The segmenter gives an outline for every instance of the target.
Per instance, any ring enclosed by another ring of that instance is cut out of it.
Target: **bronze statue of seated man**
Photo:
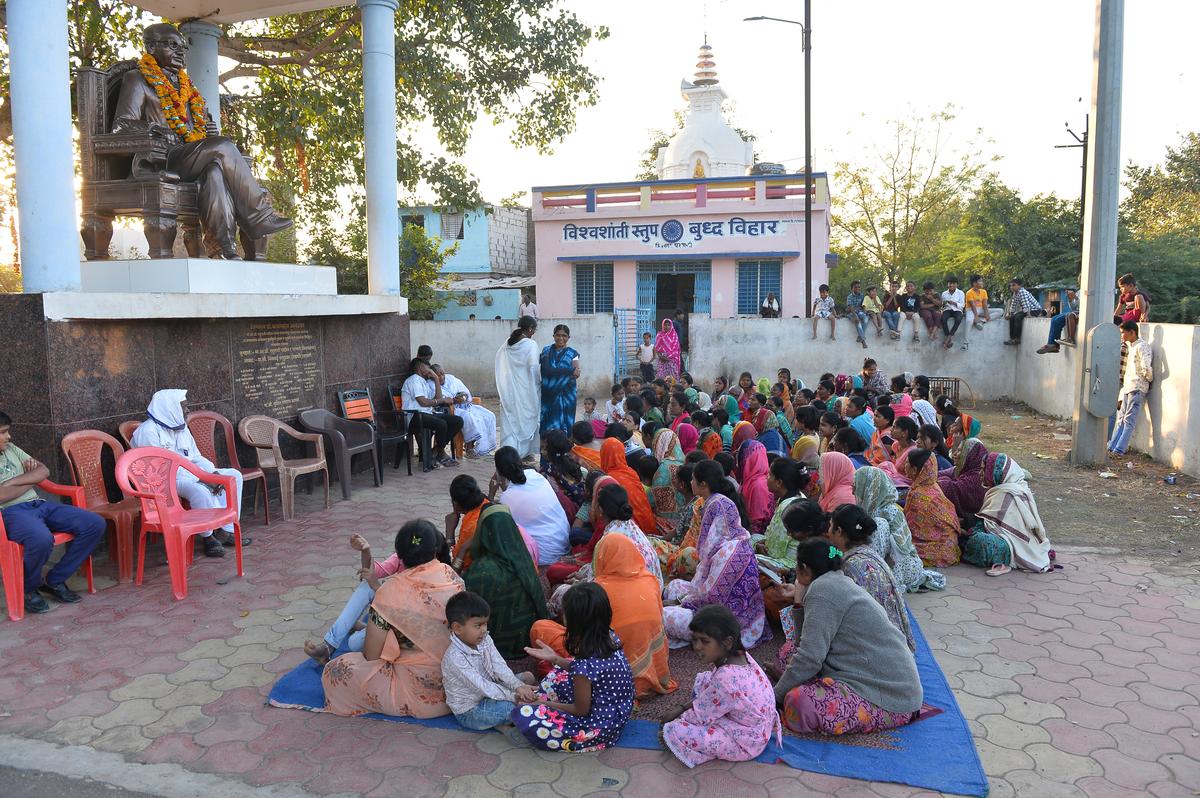
[[[198,184],[200,222],[208,251],[226,259],[237,259],[236,243],[238,227],[254,240],[289,227],[293,222],[274,213],[268,192],[260,186],[233,140],[219,135],[200,93],[194,89],[184,68],[187,45],[175,26],[155,23],[143,31],[144,51],[137,70],[128,71],[122,81],[112,132],[145,131],[169,138],[173,142],[168,152],[167,168],[185,180]]]

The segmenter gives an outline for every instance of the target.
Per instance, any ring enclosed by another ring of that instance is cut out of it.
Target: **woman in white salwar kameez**
[[[432,368],[442,384],[443,394],[455,397],[454,413],[464,421],[463,439],[469,448],[468,455],[482,456],[491,454],[497,447],[497,427],[495,414],[483,406],[474,404],[472,394],[466,385],[454,375],[446,373],[440,365],[434,364]]]
[[[537,327],[536,319],[524,315],[505,344],[498,350],[495,360],[496,383],[501,405],[500,417],[503,434],[500,445],[513,447],[523,459],[536,455],[540,449],[538,438],[541,412],[541,390],[540,349],[532,339]]]

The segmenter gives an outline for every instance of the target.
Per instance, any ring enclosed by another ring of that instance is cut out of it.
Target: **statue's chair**
[[[185,247],[190,258],[204,255],[200,232],[197,183],[185,181],[167,169],[167,153],[174,140],[143,131],[111,132],[122,81],[126,73],[139,67],[137,60],[125,60],[106,69],[81,68],[76,79],[78,120],[82,174],[82,236],[87,260],[107,260],[115,216],[142,217],[150,258],[171,258],[178,227],[182,227]],[[267,238],[251,239],[240,231],[239,238],[247,260],[265,260]]]

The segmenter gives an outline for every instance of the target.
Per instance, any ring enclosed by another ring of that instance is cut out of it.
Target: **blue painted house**
[[[450,301],[444,309],[435,314],[435,320],[467,319],[473,314],[480,319],[516,319],[522,290],[531,290],[533,285],[533,251],[529,210],[521,207],[488,205],[465,212],[450,211],[431,206],[416,206],[400,209],[401,225],[417,224],[429,235],[441,238],[445,248],[458,244],[457,252],[446,262],[443,272],[451,280]]]

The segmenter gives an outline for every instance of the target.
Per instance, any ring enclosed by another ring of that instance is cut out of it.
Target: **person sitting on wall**
[[[49,478],[48,468],[11,442],[12,419],[0,410],[0,512],[8,539],[24,547],[24,612],[35,614],[46,613],[51,608],[39,592],[55,598],[59,603],[77,603],[82,598],[66,585],[66,581],[83,563],[100,541],[106,527],[104,519],[90,511],[70,505],[43,501],[33,489],[38,483]],[[43,577],[43,570],[54,547],[52,532],[68,532],[74,535],[58,563]]]
[[[458,461],[446,453],[446,447],[464,427],[463,417],[447,414],[446,409],[455,404],[455,397],[443,394],[441,385],[428,363],[418,357],[410,362],[410,375],[402,385],[402,409],[410,414],[409,419],[413,433],[419,435],[425,430],[433,432],[433,468],[458,466]]]
[[[184,458],[205,472],[234,477],[236,486],[236,496],[231,505],[240,513],[243,482],[242,472],[231,468],[218,468],[200,453],[198,446],[187,426],[184,407],[188,392],[183,389],[166,389],[155,392],[147,409],[148,420],[140,425],[131,438],[132,447],[153,447],[166,449]],[[222,487],[202,482],[193,474],[181,468],[176,475],[177,488],[180,498],[188,502],[192,509],[211,509],[224,508],[230,503]],[[229,523],[220,529],[203,533],[202,541],[205,557],[224,557],[224,545],[234,543],[233,524]],[[243,532],[242,545],[249,545],[249,539]]]
[[[761,318],[779,318],[781,313],[779,303],[775,296],[774,292],[769,292],[761,305],[760,312]]]
[[[1059,315],[1052,316],[1047,344],[1037,350],[1037,354],[1057,353],[1061,350],[1059,342],[1072,314],[1078,315],[1078,308],[1075,289],[1065,289]],[[1069,336],[1068,342],[1073,344],[1073,336]]]
[[[462,419],[466,456],[473,458],[490,454],[495,450],[497,443],[496,415],[487,408],[473,402],[472,394],[466,385],[454,375],[446,373],[439,364],[432,364],[432,369],[445,395],[453,398],[455,415]]]

